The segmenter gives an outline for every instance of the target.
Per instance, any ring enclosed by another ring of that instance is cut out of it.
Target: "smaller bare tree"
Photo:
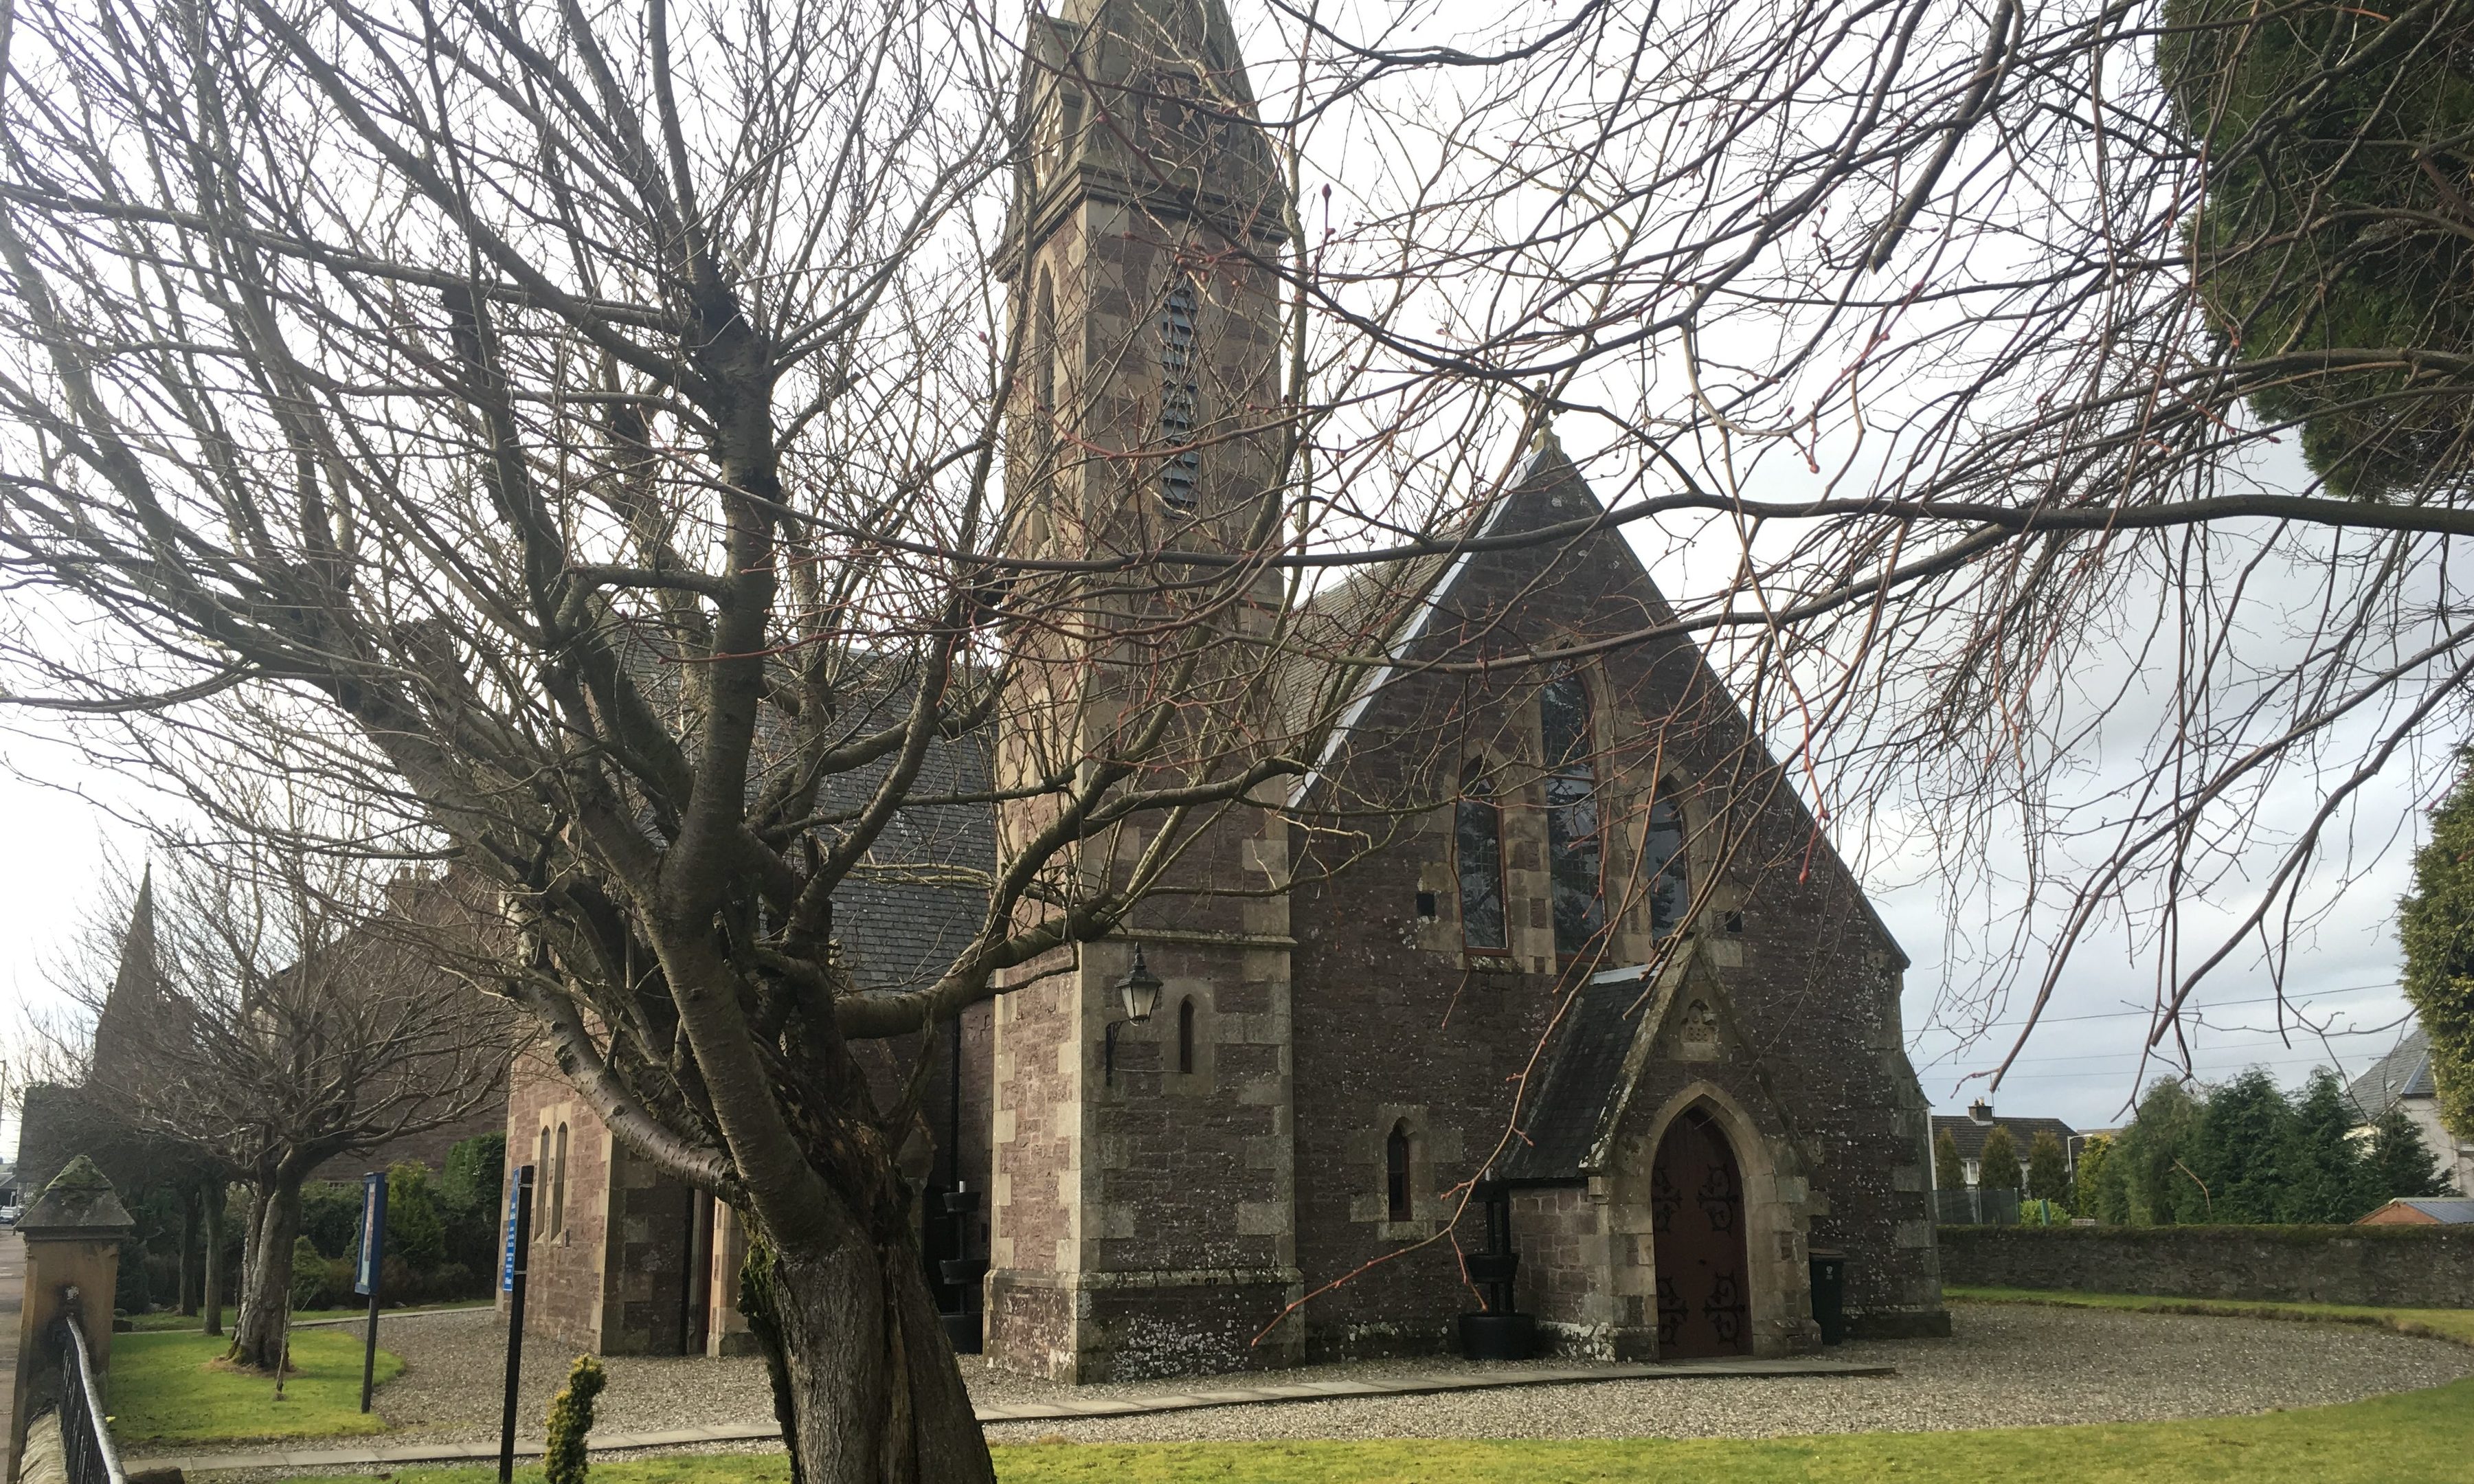
[[[184,848],[124,896],[127,941],[114,952],[110,976],[84,974],[73,991],[93,1013],[94,1038],[85,1088],[94,1105],[116,1108],[136,1132],[172,1141],[235,1172],[250,1190],[239,1307],[228,1358],[234,1365],[272,1372],[283,1356],[290,1303],[290,1262],[301,1226],[303,1185],[322,1164],[463,1120],[503,1092],[517,1035],[504,1010],[442,964],[433,944],[467,927],[449,883],[404,875],[387,881],[371,864],[282,845],[300,833],[277,827],[239,842]]]

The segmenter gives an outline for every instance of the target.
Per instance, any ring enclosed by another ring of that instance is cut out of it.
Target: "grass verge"
[[[197,1331],[202,1322],[201,1316],[165,1312],[130,1316],[135,1331],[141,1333]],[[383,1308],[382,1316],[403,1315],[488,1307],[496,1302],[490,1298],[444,1303]],[[345,1308],[325,1308],[295,1311],[293,1317],[295,1324],[362,1318],[366,1316],[366,1305]],[[226,1326],[232,1322],[233,1310],[227,1305]]]
[[[2376,1326],[2405,1334],[2442,1339],[2474,1347],[2474,1310],[2371,1306],[2297,1302],[2257,1302],[1945,1285],[1945,1298],[1956,1301],[2124,1310],[2138,1312],[2190,1314]]]
[[[383,1417],[358,1412],[363,1350],[361,1337],[343,1330],[305,1330],[291,1337],[295,1373],[284,1379],[284,1399],[278,1402],[272,1378],[217,1368],[229,1342],[224,1338],[191,1334],[126,1333],[113,1337],[109,1382],[111,1431],[121,1446],[353,1436],[384,1431]],[[376,1356],[376,1379],[382,1384],[402,1371],[401,1359],[382,1349]]]
[[[1824,1435],[1762,1441],[1680,1440],[1126,1445],[1029,1445],[995,1449],[1001,1484],[1977,1484],[1989,1477],[2043,1477],[2087,1484],[2389,1484],[2403,1479],[2447,1484],[2474,1482],[2474,1379],[2448,1386],[2333,1406],[2223,1419],[1957,1432]],[[786,1459],[773,1453],[595,1462],[594,1484],[788,1484]],[[492,1484],[494,1470],[399,1470],[395,1484]],[[523,1484],[540,1484],[537,1467],[519,1472]]]

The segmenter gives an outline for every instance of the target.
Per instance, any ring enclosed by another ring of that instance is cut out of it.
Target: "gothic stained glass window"
[[[1574,672],[1549,680],[1540,696],[1541,738],[1545,763],[1546,814],[1552,913],[1558,953],[1578,953],[1589,947],[1604,929],[1602,813],[1594,766],[1589,696],[1585,680]]]
[[[1471,950],[1500,952],[1508,946],[1502,865],[1501,808],[1492,795],[1492,786],[1473,762],[1463,780],[1462,795],[1456,807],[1456,857],[1464,944]]]
[[[1176,450],[1167,455],[1160,473],[1161,499],[1181,511],[1194,508],[1200,457],[1193,445],[1199,400],[1195,362],[1197,293],[1193,280],[1181,278],[1172,285],[1163,304],[1161,322],[1161,362],[1163,380],[1159,434],[1161,443]]]
[[[1649,883],[1647,893],[1653,937],[1664,938],[1684,927],[1691,896],[1685,845],[1686,824],[1683,811],[1664,788],[1659,789],[1652,799],[1643,844],[1642,871]]]

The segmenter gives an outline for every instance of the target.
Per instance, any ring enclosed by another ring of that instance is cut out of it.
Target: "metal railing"
[[[1986,1189],[1977,1186],[1940,1189],[1934,1192],[1937,1218],[1940,1225],[1973,1225],[2012,1226],[2020,1223],[2021,1194],[2015,1190]]]
[[[127,1477],[109,1434],[99,1380],[79,1319],[80,1309],[76,1289],[67,1290],[62,1313],[52,1326],[61,1372],[60,1420],[64,1464],[68,1484],[127,1484]]]

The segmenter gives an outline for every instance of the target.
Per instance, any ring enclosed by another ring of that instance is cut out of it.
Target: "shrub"
[[[446,1259],[444,1228],[426,1166],[417,1161],[402,1161],[390,1167],[387,1178],[386,1247],[389,1253],[400,1257],[415,1271],[434,1268]]]
[[[341,1288],[341,1294],[352,1294],[352,1264],[342,1259],[327,1259],[305,1233],[292,1239],[292,1308],[334,1308],[345,1302],[335,1290]]]
[[[587,1448],[594,1419],[594,1400],[606,1385],[606,1374],[596,1359],[588,1354],[575,1357],[566,1386],[553,1398],[548,1415],[544,1463],[545,1484],[585,1484],[589,1466]]]
[[[360,1220],[362,1196],[359,1184],[334,1181],[309,1181],[302,1188],[301,1235],[307,1237],[325,1257],[344,1257],[353,1254]]]
[[[490,1133],[460,1141],[449,1150],[437,1188],[438,1206],[443,1225],[446,1259],[479,1274],[496,1270],[499,1257],[505,1147],[504,1133]]]

